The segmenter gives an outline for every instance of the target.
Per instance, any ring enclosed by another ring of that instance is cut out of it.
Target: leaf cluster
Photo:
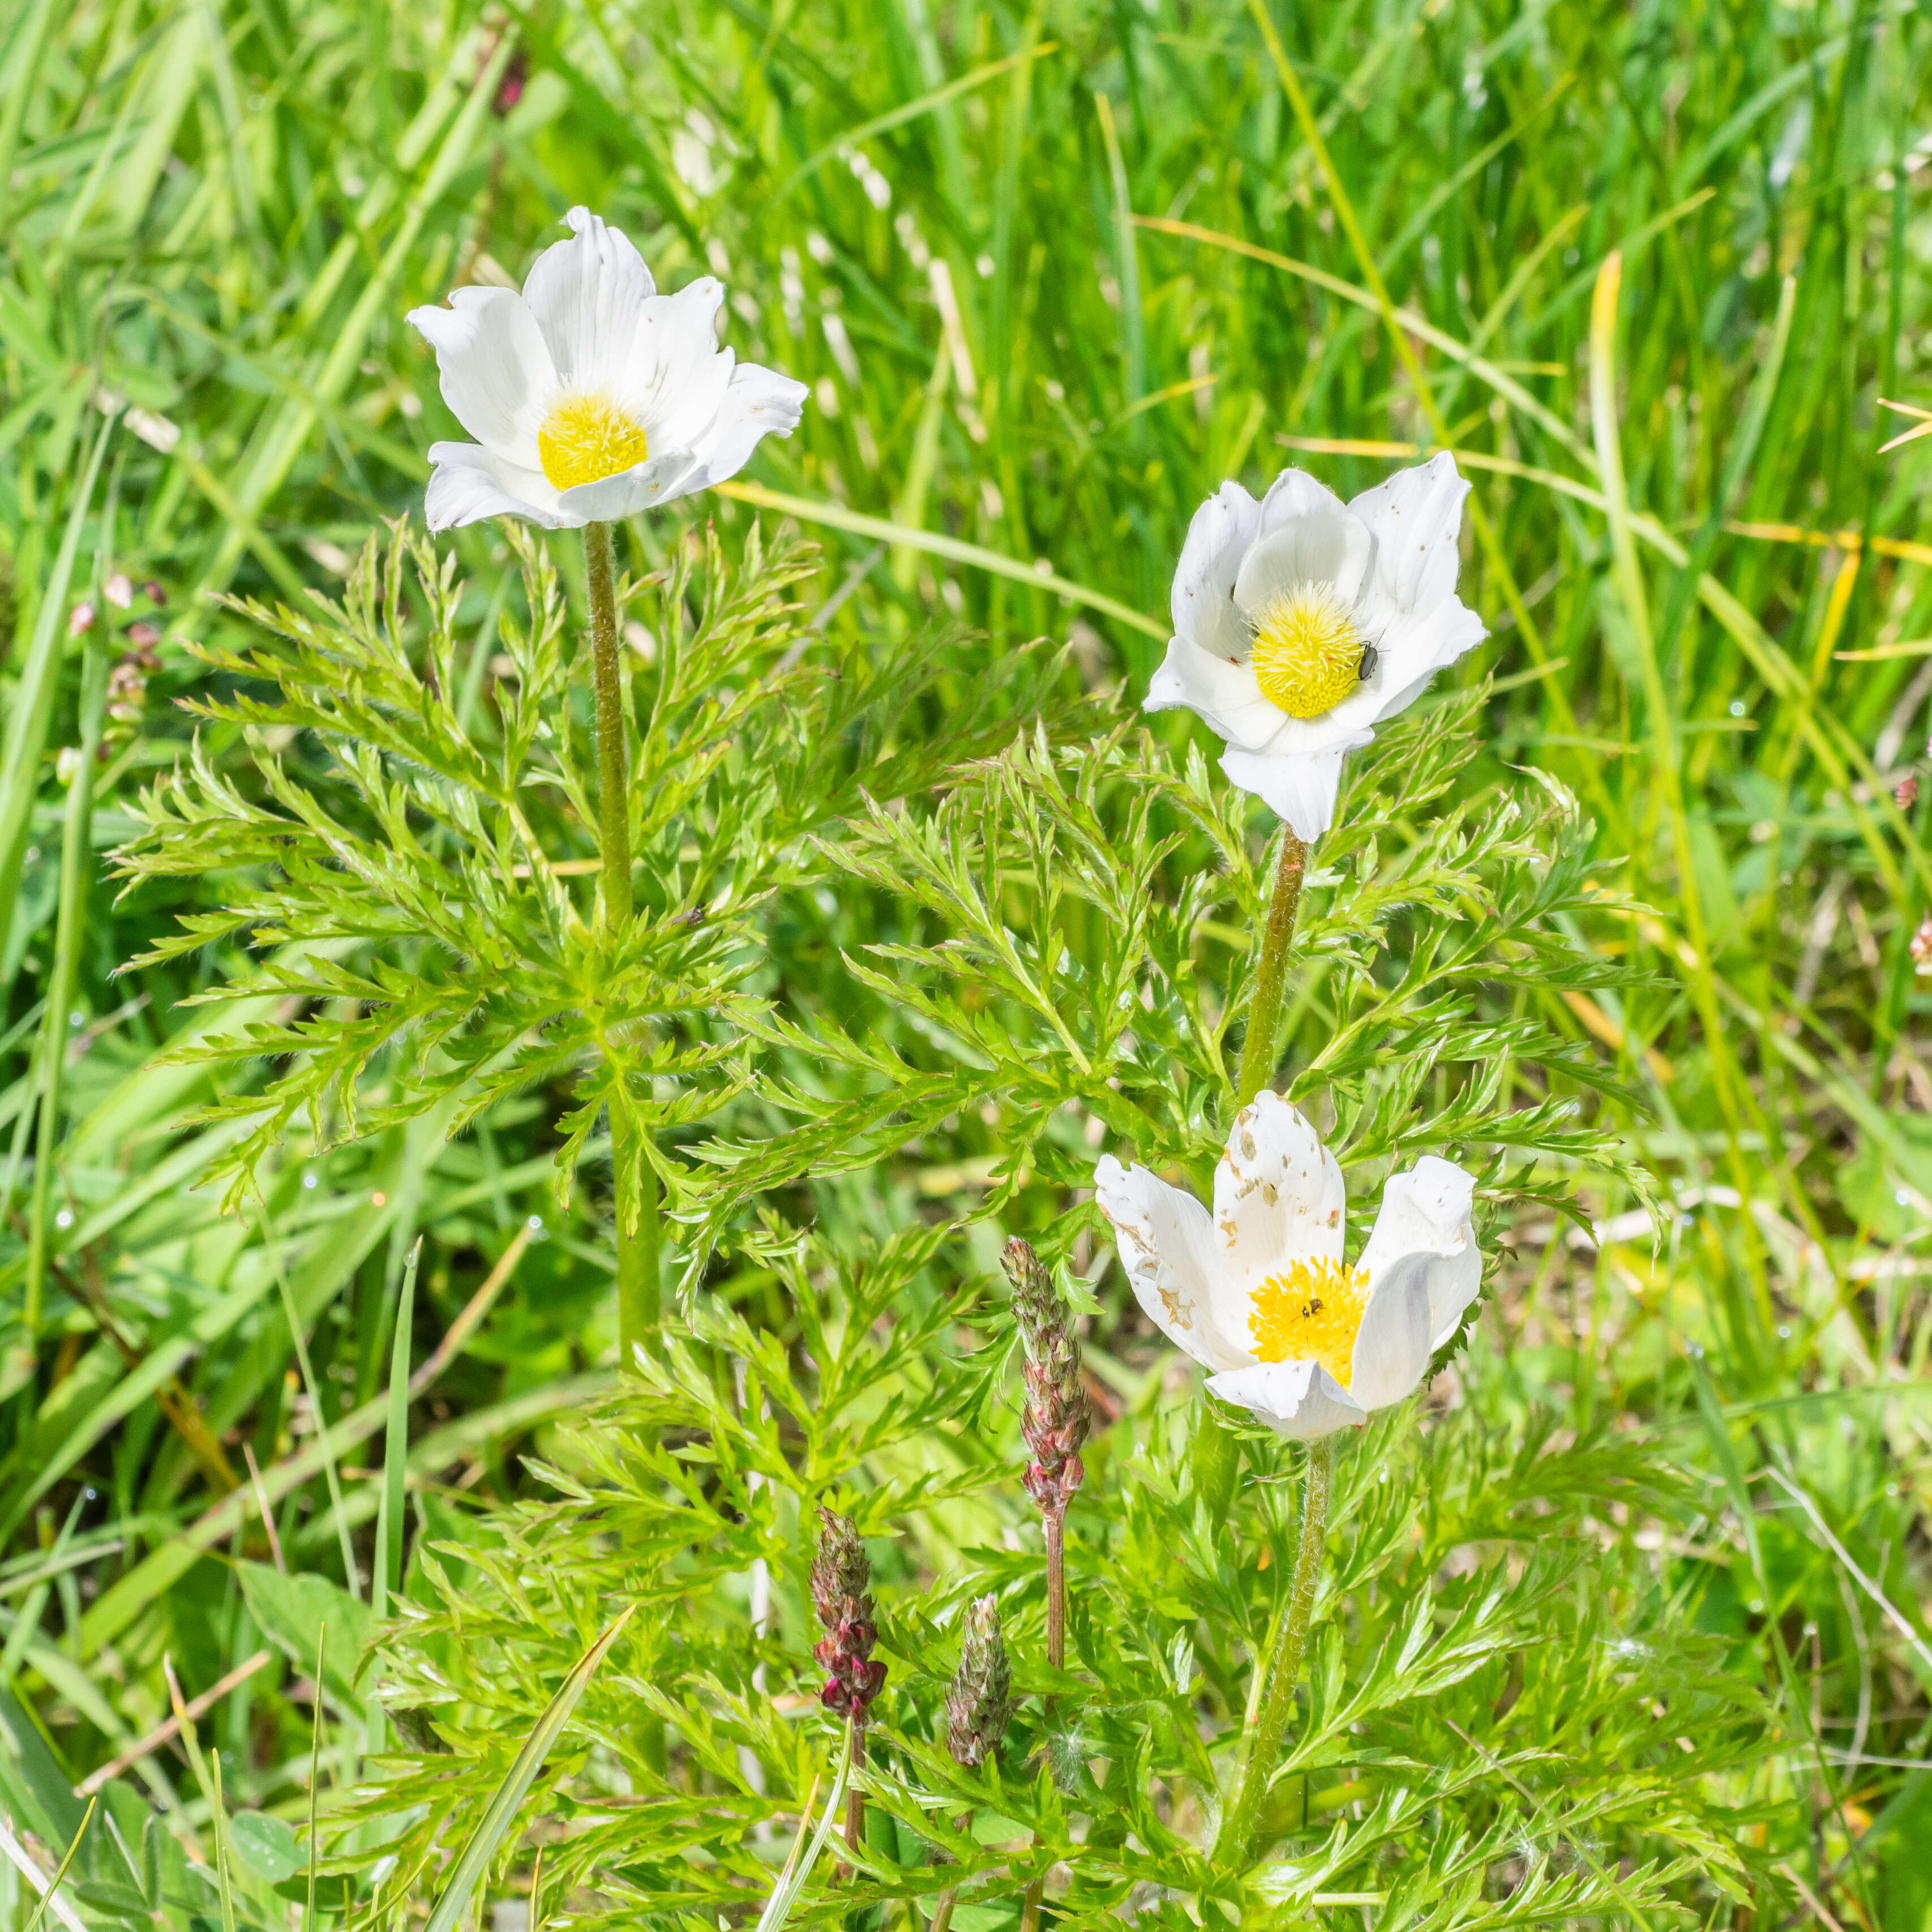
[[[1683,1520],[1690,1500],[1637,1444],[1542,1428],[1517,1448],[1491,1448],[1475,1407],[1419,1429],[1384,1420],[1343,1454],[1306,1708],[1266,1802],[1265,1855],[1253,1866],[1216,1862],[1210,1846],[1257,1666],[1291,1571],[1295,1480],[1287,1447],[1260,1430],[1238,1432],[1234,1507],[1216,1507],[1201,1477],[1206,1409],[1172,1404],[1158,1362],[1095,1442],[1068,1524],[1070,1624],[1066,1669],[1047,1663],[1039,1527],[1022,1492],[1008,1316],[946,1226],[850,1246],[768,1220],[737,1257],[747,1274],[770,1273],[798,1321],[785,1340],[710,1297],[537,1472],[550,1497],[496,1516],[491,1544],[441,1544],[418,1558],[434,1589],[383,1649],[382,1696],[426,1712],[443,1749],[379,1772],[336,1822],[389,1822],[388,1899],[433,1883],[443,1850],[460,1842],[577,1649],[623,1604],[641,1606],[584,1703],[528,1826],[573,1922],[597,1927],[746,1912],[769,1891],[778,1857],[838,1750],[838,1723],[819,1708],[808,1574],[819,1501],[854,1514],[871,1553],[886,1686],[868,1725],[866,1839],[849,1884],[820,1868],[793,1916],[807,1925],[961,1886],[962,1904],[1006,1910],[1033,1876],[1051,1872],[1059,1912],[1076,1922],[1218,1899],[1244,1924],[1294,1923],[1318,1892],[1373,1892],[1408,1922],[1511,1924],[1555,1910],[1648,1912],[1744,1895],[1735,1821],[1713,1806],[1712,1778],[1759,1741],[1756,1695],[1723,1672],[1722,1648],[1658,1600],[1654,1570],[1621,1524]],[[966,1772],[946,1754],[944,1701],[968,1602],[988,1590],[998,1595],[1020,1705],[998,1758]]]
[[[762,963],[771,896],[797,881],[800,845],[861,802],[894,801],[1004,736],[1016,711],[1066,708],[1054,655],[1023,656],[956,704],[957,638],[926,637],[874,656],[862,640],[830,645],[786,592],[815,567],[815,552],[789,538],[728,566],[715,536],[680,545],[667,568],[620,587],[620,606],[650,610],[652,628],[634,618],[626,718],[635,916],[619,931],[598,916],[592,890],[599,859],[585,680],[566,655],[566,598],[542,547],[512,527],[518,571],[479,616],[448,558],[401,524],[366,548],[339,602],[314,595],[307,609],[238,604],[265,634],[250,647],[197,646],[218,693],[183,700],[207,724],[244,737],[254,782],[246,784],[199,738],[185,762],[139,800],[140,832],[116,856],[126,880],[202,880],[219,900],[131,963],[136,969],[239,938],[259,956],[188,1004],[278,1000],[275,1017],[198,1038],[181,1055],[196,1064],[278,1063],[263,1084],[226,1093],[202,1117],[242,1129],[214,1172],[228,1176],[231,1204],[298,1118],[320,1147],[430,1114],[452,1134],[526,1087],[558,1092],[566,1186],[602,1113],[619,1102],[646,1129],[670,1133],[725,1106],[748,1078],[740,1040],[764,1004],[746,985]],[[676,1199],[678,1165],[662,1166]]]

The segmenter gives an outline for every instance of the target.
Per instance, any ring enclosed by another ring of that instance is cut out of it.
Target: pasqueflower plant
[[[578,1082],[566,1126],[573,1159],[610,1122],[622,1380],[541,1468],[555,1506],[490,1518],[490,1540],[441,1540],[374,1695],[453,1749],[386,1770],[341,1814],[398,1832],[368,1912],[399,1908],[532,1737],[563,1681],[598,1748],[544,1798],[580,1816],[544,1846],[550,1898],[587,1901],[586,1927],[790,1910],[948,1924],[1097,1918],[1184,1894],[1193,1918],[1259,1923],[1271,1846],[1310,1847],[1336,1808],[1310,1780],[1370,1766],[1391,1808],[1325,1858],[1348,1896],[1426,1813],[1436,1870],[1484,1872],[1498,1820],[1410,1770],[1446,1747],[1411,1713],[1428,1670],[1447,1683],[1526,1649],[1568,1571],[1540,1548],[1508,1592],[1443,1607],[1444,1540],[1499,1536],[1442,1421],[1415,1424],[1401,1407],[1467,1329],[1483,1277],[1476,1197],[1507,1196],[1511,1159],[1611,1166],[1618,1150],[1552,1086],[1586,1064],[1532,1012],[1497,1010],[1498,965],[1568,988],[1616,971],[1557,929],[1585,897],[1587,836],[1557,794],[1458,802],[1482,693],[1415,700],[1483,632],[1455,593],[1463,481],[1443,456],[1344,503],[1298,471],[1256,500],[1229,483],[1193,519],[1174,582],[1174,637],[1147,706],[1191,706],[1227,741],[1219,778],[1035,652],[962,652],[890,626],[832,627],[787,599],[811,560],[762,546],[667,544],[654,662],[623,652],[611,526],[718,483],[798,419],[802,386],[718,348],[715,281],[663,296],[627,239],[581,209],[518,290],[467,289],[411,318],[436,350],[446,400],[475,442],[436,444],[426,509],[437,530],[486,518],[584,532],[594,704],[579,709],[542,538],[512,527],[526,588],[493,638],[467,639],[453,560],[416,554],[430,642],[419,672],[401,538],[385,574],[368,557],[343,611],[276,620],[290,653],[220,663],[283,694],[210,714],[326,736],[380,832],[350,832],[276,767],[274,814],[206,784],[153,822],[166,864],[280,866],[295,938],[366,947],[370,928],[421,943],[334,974],[337,1092],[369,1065],[349,1026],[420,1044],[408,1105],[466,1120],[542,1079]],[[843,1847],[771,1892],[775,1852],[832,1756]],[[682,1304],[659,1319],[652,1189],[662,1183],[685,1235]],[[459,653],[504,644],[518,674],[477,728]],[[1352,1239],[1345,1172],[1380,1179],[1373,1222]],[[910,1216],[886,1160],[945,1174]],[[1252,794],[1282,820],[1273,867],[1248,820]],[[1321,1087],[1335,1108],[1326,1138],[1285,1094]],[[1552,1914],[1602,1916],[1606,1892],[1571,1887]],[[1580,1706],[1602,1734],[1634,1718],[1608,1696]],[[1498,1064],[1553,1088],[1526,1108]],[[1305,1014],[1283,1066],[1284,994]],[[1300,1535],[1270,1518],[1292,1482]],[[1082,1323],[1097,1306],[1117,1318],[1090,1348]],[[1364,763],[1338,824],[1342,760]],[[1650,1829],[1660,1784],[1630,1783]],[[1305,883],[1304,972],[1292,947]]]
[[[765,434],[789,435],[800,418],[806,386],[718,347],[716,326],[725,292],[715,278],[699,277],[675,295],[662,296],[637,248],[624,234],[580,206],[566,217],[572,234],[542,254],[520,290],[472,286],[454,291],[448,308],[418,307],[408,319],[436,350],[445,401],[476,442],[435,443],[424,511],[432,530],[506,515],[554,528],[582,528],[592,647],[603,931],[617,944],[633,912],[628,765],[612,522],[670,502],[736,475]],[[619,1109],[611,1128],[619,1166],[644,1178],[634,1210],[620,1189],[616,1258],[626,1354],[656,1318],[656,1182]]]

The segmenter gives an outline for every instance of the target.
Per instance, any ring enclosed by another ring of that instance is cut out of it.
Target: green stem
[[[614,552],[610,524],[595,522],[584,527],[586,592],[591,620],[602,868],[601,921],[606,934],[616,934],[629,922],[633,908],[628,813],[628,796],[626,718],[616,597]],[[641,1130],[623,1105],[610,1108],[614,1162],[618,1180],[616,1249],[620,1358],[626,1370],[634,1366],[634,1346],[654,1330],[658,1320],[660,1223],[656,1174],[647,1160],[640,1158],[637,1138]],[[622,1204],[626,1173],[638,1167],[638,1225],[634,1232],[626,1232]]]
[[[1246,1106],[1273,1078],[1285,995],[1286,954],[1294,928],[1307,848],[1292,829],[1284,824],[1280,856],[1252,998],[1235,1098],[1236,1111]]]
[[[627,754],[622,680],[615,592],[615,566],[610,525],[595,522],[584,526],[586,584],[592,640],[603,920],[607,929],[616,929],[628,922],[632,907],[628,814]]]
[[[1324,1437],[1310,1443],[1304,1484],[1302,1522],[1289,1595],[1266,1661],[1258,1705],[1247,1737],[1234,1794],[1226,1812],[1214,1850],[1216,1863],[1240,1864],[1250,1856],[1262,1798],[1280,1756],[1283,1735],[1294,1705],[1316,1592],[1317,1580],[1325,1538],[1334,1462],[1333,1437]]]

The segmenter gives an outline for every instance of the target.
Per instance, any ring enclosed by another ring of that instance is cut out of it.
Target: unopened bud
[[[1078,1452],[1088,1432],[1091,1414],[1080,1369],[1079,1351],[1066,1309],[1046,1269],[1028,1243],[1016,1239],[1007,1244],[1001,1259],[1012,1289],[1012,1307],[1024,1350],[1026,1396],[1022,1418],[1022,1433],[1032,1457],[1024,1477],[1026,1488],[1046,1517],[1061,1518],[1085,1473]]]
[[[70,638],[82,636],[92,627],[96,615],[94,606],[89,602],[83,602],[75,605],[70,614],[69,622],[69,634]]]
[[[104,590],[106,600],[118,608],[125,610],[130,607],[133,598],[133,587],[130,579],[125,574],[116,572],[106,580]]]
[[[143,650],[151,650],[159,644],[162,636],[160,632],[154,625],[144,622],[139,622],[129,627],[127,635],[130,643]]]
[[[164,590],[158,580],[149,580],[142,585],[142,595],[151,602],[158,607],[164,607],[168,601]]]
[[[965,1618],[961,1661],[946,1694],[949,1749],[957,1762],[968,1768],[976,1768],[998,1749],[1010,1717],[1012,1703],[1010,1666],[1002,1637],[997,1598],[991,1594],[970,1604]]]
[[[1921,922],[1910,944],[1910,951],[1915,964],[1915,972],[1921,976],[1932,974],[1932,916],[1928,916]]]
[[[870,1585],[870,1562],[852,1520],[820,1507],[821,1534],[810,1575],[815,1612],[828,1635],[814,1648],[814,1658],[828,1674],[820,1699],[827,1708],[862,1722],[865,1711],[883,1685],[887,1666],[870,1657],[877,1637]]]
[[[1901,811],[1910,811],[1917,804],[1920,788],[1916,776],[1908,774],[1896,787],[1894,794],[1894,802]]]

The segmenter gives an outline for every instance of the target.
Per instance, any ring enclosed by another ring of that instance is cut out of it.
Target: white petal
[[[1244,487],[1231,481],[1201,505],[1192,520],[1177,567],[1170,596],[1174,632],[1217,658],[1246,658],[1249,628],[1232,602],[1232,587],[1243,558],[1259,530],[1259,507]]]
[[[616,388],[628,374],[630,355],[644,304],[656,293],[652,278],[635,248],[624,235],[580,206],[566,217],[574,234],[544,251],[527,277],[523,295],[548,346],[559,382],[567,390]]]
[[[1431,1358],[1429,1274],[1438,1263],[1433,1256],[1412,1252],[1371,1276],[1369,1300],[1352,1354],[1350,1395],[1364,1408],[1372,1411],[1406,1399],[1420,1382]]]
[[[798,424],[808,390],[803,382],[758,364],[740,364],[734,370],[722,402],[710,426],[697,438],[694,446],[704,472],[702,488],[728,480],[743,467],[761,439],[769,434],[788,437]]]
[[[1178,1348],[1212,1370],[1231,1369],[1252,1360],[1252,1354],[1227,1336],[1214,1321],[1210,1286],[1214,1264],[1212,1227],[1207,1210],[1190,1194],[1168,1186],[1138,1164],[1125,1171],[1112,1156],[1099,1162],[1095,1172],[1096,1201],[1114,1228],[1119,1257],[1142,1310]]]
[[[1256,619],[1270,602],[1304,583],[1330,584],[1343,602],[1354,604],[1375,565],[1376,542],[1365,523],[1338,504],[1279,521],[1246,553],[1232,590],[1234,603],[1251,619]]]
[[[733,376],[735,357],[719,347],[716,319],[725,296],[722,284],[709,276],[699,278],[674,295],[656,297],[641,306],[627,350],[621,390],[644,424],[652,448],[694,448],[722,406]]]
[[[693,453],[688,450],[670,450],[649,456],[644,462],[606,478],[572,487],[559,496],[559,506],[578,521],[612,521],[658,506],[701,487],[703,471]]]
[[[1290,1439],[1312,1440],[1366,1421],[1366,1410],[1317,1363],[1304,1360],[1262,1364],[1210,1377],[1206,1387],[1216,1396],[1245,1408],[1278,1433]]]
[[[1258,538],[1264,536],[1304,516],[1340,512],[1345,507],[1339,496],[1308,472],[1292,467],[1279,473],[1262,499],[1256,534]]]
[[[1310,756],[1295,753],[1253,753],[1230,746],[1220,762],[1226,776],[1239,788],[1263,800],[1305,843],[1318,839],[1332,826],[1344,754],[1370,742],[1372,734],[1363,731],[1348,736],[1340,743]]]
[[[1376,538],[1377,586],[1396,613],[1426,612],[1454,596],[1459,568],[1458,544],[1463,506],[1471,486],[1460,476],[1450,453],[1444,451],[1425,464],[1398,472],[1352,501],[1349,508],[1363,520]]]
[[[1262,694],[1252,672],[1246,663],[1229,663],[1178,634],[1171,640],[1166,658],[1150,682],[1143,708],[1150,711],[1182,706],[1192,710],[1231,744],[1254,750],[1266,744],[1278,734],[1286,715]]]
[[[1214,1221],[1227,1276],[1246,1294],[1298,1261],[1320,1259],[1339,1263],[1342,1256],[1346,1188],[1340,1168],[1311,1124],[1291,1102],[1265,1090],[1236,1117],[1215,1175]]]
[[[436,351],[442,397],[464,428],[483,446],[519,465],[536,465],[537,430],[556,382],[550,356],[524,298],[512,290],[470,286],[453,292],[448,308],[418,307],[406,317]]]
[[[1370,716],[1376,723],[1399,714],[1420,697],[1432,676],[1483,640],[1487,632],[1481,619],[1452,596],[1426,616],[1396,620],[1386,631],[1376,675],[1335,712],[1373,706]]]
[[[556,491],[539,472],[522,470],[478,445],[442,441],[432,446],[428,453],[433,467],[425,496],[425,518],[432,532],[456,527],[496,515],[517,515],[550,528],[577,527],[588,520],[563,508]]]
[[[1482,1264],[1471,1220],[1474,1178],[1454,1163],[1432,1156],[1422,1157],[1412,1168],[1390,1177],[1384,1186],[1381,1210],[1359,1262],[1370,1272],[1372,1294],[1380,1276],[1409,1256],[1420,1256],[1425,1262],[1430,1348],[1440,1348],[1454,1333],[1480,1288]]]

